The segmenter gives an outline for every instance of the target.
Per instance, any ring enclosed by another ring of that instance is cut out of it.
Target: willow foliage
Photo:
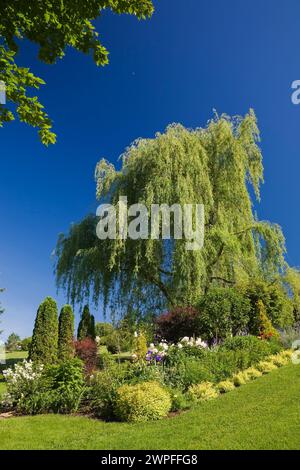
[[[97,217],[90,215],[78,224],[72,225],[68,235],[60,237],[57,247],[57,264],[56,269],[58,285],[66,289],[72,302],[80,302],[91,295],[96,304],[101,298],[126,309],[130,304],[141,309],[157,309],[170,304],[193,304],[211,284],[230,285],[241,282],[246,282],[254,276],[266,277],[271,279],[284,269],[285,241],[279,226],[256,220],[253,210],[250,190],[259,201],[263,172],[262,157],[259,145],[259,133],[254,112],[250,111],[245,117],[216,116],[203,128],[189,130],[178,124],[170,125],[163,134],[159,133],[152,139],[139,139],[128,148],[123,156],[121,170],[117,171],[109,162],[101,159],[96,168],[97,198],[114,204],[117,210],[119,196],[127,196],[128,204],[143,203],[150,210],[152,204],[205,204],[205,232],[204,247],[198,251],[186,251],[186,240],[138,240],[122,239],[100,241],[96,236]]]

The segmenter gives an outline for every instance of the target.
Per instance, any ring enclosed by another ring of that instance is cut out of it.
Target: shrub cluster
[[[78,410],[85,387],[83,375],[83,363],[78,359],[71,359],[61,364],[44,367],[44,365],[30,361],[24,361],[20,364],[16,364],[14,369],[9,369],[3,372],[7,385],[7,392],[4,396],[2,406],[9,409],[15,409],[18,413],[29,414],[34,414],[50,412],[61,413],[70,413]]]

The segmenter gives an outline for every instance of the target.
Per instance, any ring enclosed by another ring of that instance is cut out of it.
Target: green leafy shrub
[[[180,389],[168,388],[168,391],[170,395],[171,399],[171,410],[169,411],[176,412],[182,410],[190,409],[193,403],[189,397],[188,394],[182,392]]]
[[[243,351],[248,353],[248,366],[253,365],[257,363],[271,354],[278,352],[281,348],[279,342],[274,339],[269,341],[264,340],[255,336],[248,335],[246,336],[238,336],[226,339],[222,346],[221,345],[220,350],[225,351],[234,351],[241,355]]]
[[[192,385],[188,390],[188,395],[193,401],[197,402],[206,401],[218,397],[218,392],[216,388],[213,383],[209,382],[203,382],[203,383]]]
[[[122,329],[116,329],[107,337],[106,338],[106,346],[108,351],[112,354],[118,354],[122,352],[126,352],[131,351],[132,348],[133,336],[128,330]]]
[[[94,373],[90,380],[90,385],[86,395],[86,397],[89,409],[95,416],[109,420],[115,418],[114,409],[114,405],[116,398],[117,389],[125,383],[128,379],[128,367],[124,364],[119,364],[114,361],[108,364],[104,370]]]
[[[85,385],[83,371],[83,362],[77,358],[73,358],[46,370],[46,376],[50,377],[51,385],[51,403],[50,405],[51,411],[58,413],[70,413],[75,412],[78,410],[82,397],[84,393]]]
[[[216,387],[219,392],[220,393],[222,394],[227,393],[235,389],[234,383],[230,380],[226,380],[218,383]]]
[[[197,318],[197,329],[203,338],[211,342],[215,339],[218,343],[231,335],[237,335],[245,331],[249,321],[250,303],[248,299],[243,296],[240,292],[233,288],[224,288],[216,287],[210,289],[203,297],[200,302],[199,307],[200,312]]]
[[[154,365],[146,364],[145,362],[139,361],[132,364],[128,370],[127,375],[128,380],[132,384],[143,382],[150,382],[154,381],[163,384],[164,382],[164,371],[162,367]]]
[[[117,390],[115,409],[116,416],[122,421],[135,422],[141,422],[151,420],[156,420],[165,417],[170,410],[172,405],[170,396],[166,389],[162,388],[157,382],[145,382],[137,385],[124,385]]]
[[[100,344],[106,344],[102,342],[104,338],[108,336],[113,332],[114,328],[112,324],[111,323],[103,322],[97,322],[95,326],[95,330],[96,336],[100,337]]]

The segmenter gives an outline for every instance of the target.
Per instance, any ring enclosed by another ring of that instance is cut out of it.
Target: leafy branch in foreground
[[[139,19],[144,19],[151,16],[154,10],[152,0],[92,0],[83,2],[79,0],[66,0],[62,1],[46,0],[42,1],[38,0],[29,2],[25,0],[2,0],[0,4],[0,79],[6,86],[6,94],[7,102],[13,103],[16,108],[16,113],[20,120],[39,129],[39,135],[42,143],[46,145],[55,143],[57,137],[52,131],[52,123],[37,96],[29,96],[29,88],[37,89],[44,84],[43,80],[31,73],[30,69],[18,66],[15,60],[15,56],[19,49],[18,45],[22,39],[26,39],[38,45],[39,51],[38,56],[40,60],[51,65],[64,56],[66,48],[70,47],[87,54],[92,54],[96,66],[105,66],[108,62],[108,52],[99,39],[99,34],[95,29],[93,23],[101,14],[105,10],[110,10],[114,13],[135,15]],[[0,127],[14,119],[15,114],[11,107],[0,104]]]

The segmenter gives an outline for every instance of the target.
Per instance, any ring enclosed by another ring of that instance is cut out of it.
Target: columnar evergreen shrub
[[[29,358],[33,361],[45,364],[51,364],[57,361],[58,343],[58,315],[56,302],[51,297],[47,297],[40,306],[37,312],[29,353]]]
[[[94,316],[90,314],[89,307],[88,305],[85,305],[82,312],[80,321],[78,327],[77,334],[77,338],[79,341],[83,340],[88,337],[95,339],[95,321]]]
[[[58,344],[58,360],[64,361],[70,359],[74,356],[74,316],[71,305],[65,305],[61,310],[59,318]]]
[[[293,325],[294,319],[293,303],[283,288],[281,284],[277,283],[270,284],[262,280],[253,280],[252,282],[241,288],[245,296],[249,299],[251,307],[250,313],[249,330],[251,334],[257,335],[259,328],[259,312],[257,308],[257,303],[259,300],[264,304],[267,316],[275,327],[280,328],[287,328]]]
[[[147,347],[147,343],[146,338],[143,332],[138,333],[134,338],[133,345],[133,350],[134,354],[138,360],[145,360],[146,354],[148,349]]]
[[[266,309],[262,300],[258,300],[256,308],[257,308],[258,328],[258,333],[260,337],[264,339],[275,338],[279,338],[279,334],[273,326],[270,320],[267,315],[266,310]]]

